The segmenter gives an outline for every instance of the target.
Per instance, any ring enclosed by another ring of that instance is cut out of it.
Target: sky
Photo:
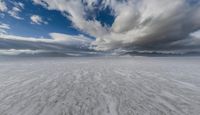
[[[12,55],[29,54],[34,55],[38,54],[47,55],[56,55],[61,56],[66,55],[70,56],[101,55],[106,54],[117,55],[129,52],[130,53],[151,53],[155,52],[159,53],[182,54],[190,52],[200,52],[200,0],[128,0],[0,0],[0,55]]]

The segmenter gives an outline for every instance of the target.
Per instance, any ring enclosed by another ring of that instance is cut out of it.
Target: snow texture
[[[196,57],[120,57],[116,58],[106,57],[100,58],[32,58],[10,59],[0,60],[0,115],[200,115],[200,58]]]

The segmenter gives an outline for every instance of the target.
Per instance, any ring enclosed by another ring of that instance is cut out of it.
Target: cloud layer
[[[89,54],[94,51],[88,48],[91,42],[91,40],[87,38],[82,35],[74,36],[70,36],[65,34],[57,33],[50,33],[50,39],[44,38],[36,38],[17,36],[5,34],[0,34],[0,55],[9,55],[28,54],[32,55],[31,54],[47,55],[51,56],[56,55],[60,56],[79,55],[84,55]]]
[[[83,1],[75,0],[33,0],[35,4],[38,4],[50,10],[56,10],[61,12],[65,16],[72,21],[74,27],[97,38],[92,44],[92,47],[97,50],[125,49],[149,49],[153,50],[162,49],[168,50],[172,46],[178,48],[191,45],[194,39],[196,41],[200,41],[193,38],[190,34],[200,29],[200,4],[198,0],[191,4],[189,0],[177,0],[173,1],[169,0],[118,0],[104,0],[100,1],[96,0],[81,0]],[[111,11],[111,13],[115,18],[114,22],[111,27],[102,24],[94,17],[99,13],[97,12],[103,10],[108,7]],[[92,20],[87,18],[93,14]],[[176,44],[178,46],[173,46]]]

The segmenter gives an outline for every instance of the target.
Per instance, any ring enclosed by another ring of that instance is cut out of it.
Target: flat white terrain
[[[120,57],[116,58],[110,57],[94,58],[32,58],[10,59],[0,59],[0,115],[200,115],[200,58],[196,57]]]

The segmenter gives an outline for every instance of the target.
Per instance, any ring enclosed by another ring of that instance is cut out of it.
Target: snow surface
[[[121,57],[117,58],[109,57],[104,57],[100,58],[32,58],[10,59],[0,59],[0,115],[200,115],[200,58],[196,57],[125,57]]]

